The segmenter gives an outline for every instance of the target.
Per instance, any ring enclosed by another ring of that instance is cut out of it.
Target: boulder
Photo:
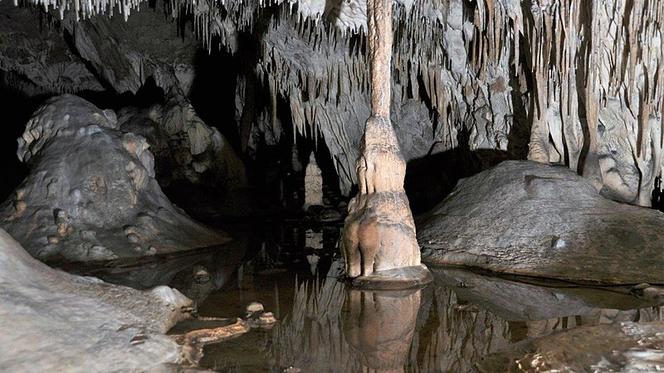
[[[661,270],[664,259],[664,215],[658,211],[615,202],[602,197],[587,180],[564,167],[525,161],[506,161],[493,168],[461,181],[447,198],[419,221],[418,239],[423,251],[423,262],[434,265],[459,265],[512,274],[558,279],[582,283],[611,284],[664,283],[664,274]]]
[[[171,339],[164,335],[177,321],[188,315],[186,311],[193,303],[176,290],[162,286],[146,291],[141,291],[105,283],[95,278],[74,276],[51,268],[33,258],[15,241],[4,230],[0,229],[0,327],[0,371],[12,372],[57,371],[80,372],[121,371],[151,371],[166,363],[177,363],[180,357],[180,349]]]
[[[23,244],[30,254],[46,261],[91,261],[144,256],[218,245],[231,240],[228,236],[197,223],[169,201],[154,178],[154,158],[144,137],[118,130],[115,113],[110,110],[100,110],[92,104],[76,96],[64,95],[51,99],[33,115],[19,141],[18,155],[31,169],[30,174],[7,201],[0,206],[0,226]]]

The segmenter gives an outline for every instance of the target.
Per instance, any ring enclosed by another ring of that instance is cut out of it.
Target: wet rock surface
[[[660,284],[664,281],[660,266],[664,258],[664,236],[660,235],[664,224],[664,215],[657,211],[618,203],[601,197],[589,181],[562,167],[527,162],[508,161],[472,177],[462,180],[451,194],[419,222],[418,239],[423,251],[423,262],[431,264],[471,266],[499,272],[590,283],[633,284],[643,283]]]
[[[77,372],[150,370],[166,363],[177,363],[180,352],[178,346],[163,334],[187,314],[182,311],[191,307],[191,301],[176,290],[163,286],[147,291],[140,291],[125,287],[107,284],[95,278],[74,276],[48,267],[33,258],[4,231],[0,229],[0,314],[0,345],[0,370],[9,372],[28,371],[66,371]]]
[[[537,372],[548,371],[571,372],[589,371],[606,372],[653,372],[660,371],[664,360],[664,321],[647,323],[638,323],[630,322],[582,327],[521,343],[502,351],[487,356],[478,363],[478,371],[483,372]]]
[[[228,241],[229,237],[195,222],[168,200],[154,178],[154,158],[144,137],[118,131],[115,113],[110,110],[101,110],[77,96],[65,95],[51,99],[33,115],[19,141],[18,157],[30,166],[31,173],[10,198],[0,208],[0,225],[16,238],[34,256],[47,261],[91,261],[143,256],[217,245]]]

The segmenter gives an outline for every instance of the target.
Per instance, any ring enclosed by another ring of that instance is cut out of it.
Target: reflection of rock
[[[144,137],[118,131],[115,113],[109,110],[102,111],[90,103],[76,96],[64,95],[52,99],[34,114],[19,142],[19,157],[31,166],[31,173],[15,192],[14,196],[0,206],[0,224],[27,248],[31,254],[46,260],[63,260],[84,261],[143,256],[215,245],[229,241],[227,237],[193,221],[167,199],[154,178],[154,161]]]
[[[61,269],[81,275],[97,277],[107,282],[131,287],[137,289],[146,289],[160,285],[165,285],[175,288],[194,301],[199,304],[212,292],[224,286],[234,274],[244,254],[244,243],[240,240],[223,246],[163,255],[112,261],[108,262],[84,264],[80,263],[72,263],[61,265]]]
[[[291,314],[285,317],[275,329],[269,358],[274,360],[272,368],[281,371],[285,366],[307,371],[347,372],[399,370],[427,372],[473,372],[485,356],[502,351],[507,351],[516,343],[530,337],[541,337],[563,330],[605,323],[619,323],[623,321],[649,321],[658,319],[662,309],[647,306],[644,302],[629,296],[595,289],[543,287],[484,276],[457,270],[434,271],[436,282],[414,293],[402,293],[400,297],[381,292],[362,292],[349,289],[336,279],[341,265],[336,261],[322,284],[312,282],[300,284],[297,288]],[[505,369],[488,369],[487,372],[501,372]]]
[[[619,288],[584,288],[550,284],[546,287],[494,277],[485,276],[462,270],[461,269],[433,269],[436,284],[452,288],[461,301],[475,304],[509,321],[536,321],[554,319],[559,319],[566,316],[584,316],[584,318],[599,318],[600,312],[605,315],[623,310],[631,314],[638,312],[637,308],[645,308],[656,304],[642,300],[628,294],[625,288],[621,293]]]
[[[406,363],[414,332],[420,304],[420,290],[396,292],[350,290],[347,294],[345,309],[342,320],[345,337],[348,342],[359,355],[363,364],[368,368],[380,371],[401,371]]]
[[[502,272],[585,282],[634,284],[639,282],[664,283],[664,274],[660,269],[664,256],[664,237],[660,233],[664,225],[664,215],[657,211],[621,204],[602,198],[588,181],[565,168],[526,162],[504,162],[496,167],[460,182],[450,196],[433,210],[419,226],[418,237],[423,250],[424,261],[429,263],[466,265]]]
[[[610,372],[659,372],[664,361],[664,322],[659,321],[650,323],[635,323],[629,322],[578,328],[568,331],[520,343],[500,352],[487,356],[478,365],[479,371],[484,372],[512,371],[525,372],[576,372],[587,371]]]
[[[475,364],[488,354],[509,349],[512,344],[526,338],[544,336],[556,331],[571,329],[580,326],[626,321],[646,321],[657,320],[662,311],[632,297],[599,289],[543,287],[479,275],[459,270],[434,270],[435,283],[422,290],[422,304],[413,345],[420,348],[417,356],[411,356],[411,365],[417,365],[421,372],[468,372],[476,370]],[[484,370],[488,372],[503,372],[507,369],[496,368]],[[601,307],[623,308],[623,311]]]
[[[179,358],[179,349],[170,339],[163,335],[176,321],[184,316],[183,309],[191,306],[191,302],[178,292],[164,286],[148,291],[141,291],[105,283],[93,278],[75,276],[52,269],[30,257],[10,236],[0,229],[0,330],[0,371],[14,372],[19,371],[126,371],[151,370],[164,363],[176,363]]]

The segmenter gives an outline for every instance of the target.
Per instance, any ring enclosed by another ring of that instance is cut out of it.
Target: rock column
[[[390,120],[392,29],[392,0],[367,0],[368,40],[368,55],[370,63],[371,95],[371,116],[366,123],[364,136],[361,141],[361,155],[356,164],[359,190],[357,196],[351,200],[342,238],[341,246],[346,262],[346,271],[355,286],[367,288],[404,288],[418,286],[431,280],[431,275],[421,263],[414,222],[403,186],[405,175],[406,164],[400,150],[398,140]]]

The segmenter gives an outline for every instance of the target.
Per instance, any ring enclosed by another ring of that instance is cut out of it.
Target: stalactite
[[[636,124],[623,126],[627,135],[636,138],[633,156],[641,174],[639,195],[631,202],[644,204],[654,176],[661,173],[664,66],[664,10],[657,0],[612,1],[608,0],[531,2],[529,7],[507,0],[456,1],[416,0],[410,7],[395,3],[392,77],[395,100],[410,97],[427,102],[435,116],[443,150],[458,146],[457,133],[469,132],[469,149],[506,149],[507,137],[513,126],[511,89],[519,89],[532,121],[530,157],[535,160],[560,162],[595,179],[598,187],[611,187],[602,180],[608,166],[597,165],[597,154],[609,145],[599,132],[618,104],[621,108],[620,120]],[[274,0],[249,2],[200,0],[179,0],[171,7],[173,17],[180,17],[181,10],[193,14],[196,33],[210,51],[215,40],[232,53],[237,52],[236,37],[240,32],[254,32],[259,23],[268,25],[263,32],[256,72],[261,81],[269,82],[271,94],[289,101],[295,134],[318,137],[317,133],[335,134],[336,150],[338,170],[344,191],[355,181],[347,167],[356,154],[356,145],[353,141],[366,114],[370,92],[365,40],[366,22],[362,12],[355,14],[338,5],[343,14],[335,19],[326,19],[325,9],[313,2]],[[28,0],[57,13],[74,12],[77,19],[116,12],[127,18],[142,0]],[[510,68],[521,80],[519,86],[510,87]],[[292,53],[302,51],[310,63],[299,62]],[[523,76],[527,71],[533,78],[530,86]],[[357,128],[347,129],[349,119]],[[633,149],[625,143],[625,152]]]

